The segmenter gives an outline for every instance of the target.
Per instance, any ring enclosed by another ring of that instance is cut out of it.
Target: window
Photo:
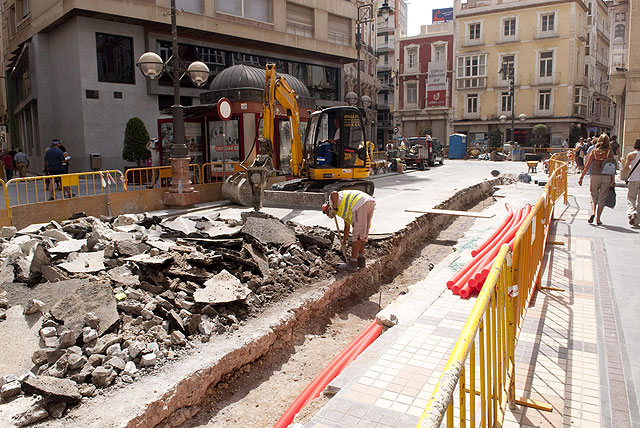
[[[614,40],[617,41],[624,41],[625,37],[625,25],[621,24],[617,24],[614,29]]]
[[[589,77],[589,65],[587,64],[585,64],[584,69],[584,75],[587,77]]]
[[[98,81],[102,82],[119,83],[127,83],[131,84],[135,83],[134,72],[133,45],[133,38],[127,37],[96,33],[96,42],[98,77]]]
[[[515,36],[516,32],[516,18],[509,18],[502,21],[504,22],[503,27],[503,33],[504,37]]]
[[[550,111],[551,107],[551,90],[543,90],[539,91],[539,99],[538,110],[541,111]]]
[[[505,76],[500,72],[500,79],[504,82],[508,82],[509,78],[511,75],[515,76],[515,55],[502,55],[502,60],[499,65],[500,69],[506,68],[508,70],[508,74]],[[502,77],[506,77],[506,79]]]
[[[544,33],[551,33],[555,31],[555,16],[554,12],[549,14],[545,14],[541,15],[541,31]]]
[[[406,96],[408,106],[416,106],[417,104],[417,82],[411,82],[407,84],[407,98]]]
[[[203,8],[203,2],[200,0],[176,0],[176,8],[183,11],[192,13],[201,14],[203,13],[202,6]]]
[[[459,56],[457,62],[457,85],[458,89],[469,88],[484,87],[486,84],[486,54],[480,54],[478,55]]]
[[[512,98],[510,94],[510,92],[502,92],[501,95],[501,111],[504,112],[511,112],[512,110]]]
[[[577,87],[575,88],[574,97],[574,103],[577,104],[583,105],[587,106],[587,101],[586,88]]]
[[[17,17],[19,18],[18,21],[21,21],[27,18],[29,14],[30,10],[29,5],[29,0],[19,0],[16,2],[17,8],[18,6],[17,13],[18,13]]]
[[[288,33],[309,38],[313,38],[314,32],[314,13],[313,9],[287,2],[286,32]]]
[[[271,0],[218,0],[215,2],[216,12],[220,12],[265,22],[273,22]]]
[[[416,47],[412,47],[407,49],[407,65],[408,71],[416,71],[418,67],[417,68],[418,62],[418,48]]]
[[[466,112],[471,114],[478,113],[478,94],[470,94],[468,95],[467,96],[467,107]]]
[[[468,25],[468,31],[469,29],[468,36],[469,40],[480,40],[481,23],[473,23]]]
[[[438,62],[446,62],[446,46],[444,45],[435,45],[433,48],[433,61]]]
[[[539,77],[552,77],[553,71],[553,52],[543,52],[540,54],[539,71]]]
[[[328,25],[328,42],[347,46],[351,46],[351,21],[347,18],[331,14],[329,14]]]

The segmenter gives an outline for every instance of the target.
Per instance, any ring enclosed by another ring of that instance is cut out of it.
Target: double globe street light
[[[166,205],[187,206],[199,202],[199,192],[195,191],[191,185],[189,174],[189,151],[185,143],[184,112],[180,99],[180,80],[187,74],[192,82],[196,87],[204,87],[210,76],[210,71],[206,64],[200,61],[192,62],[185,70],[181,65],[178,53],[178,43],[175,0],[170,0],[172,43],[172,55],[165,63],[156,52],[147,52],[141,55],[136,65],[138,66],[145,77],[151,80],[158,80],[163,73],[167,73],[173,81],[174,104],[172,105],[173,143],[171,150],[172,181],[170,190],[164,195],[164,201]]]
[[[513,66],[506,61],[502,63],[502,68],[498,71],[502,76],[503,80],[509,80],[510,89],[509,93],[511,104],[511,114],[510,118],[505,115],[501,115],[499,118],[500,122],[504,124],[507,120],[511,119],[511,140],[512,144],[515,144],[515,71]],[[525,121],[527,117],[525,114],[521,114],[517,117],[521,122]]]

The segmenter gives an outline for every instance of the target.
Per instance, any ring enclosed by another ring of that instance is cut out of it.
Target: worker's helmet
[[[335,217],[335,209],[331,207],[329,201],[326,201],[322,206],[322,210],[324,214],[331,218]]]
[[[322,210],[324,214],[325,212],[325,215],[330,208],[330,205],[328,201],[326,202],[322,205]]]

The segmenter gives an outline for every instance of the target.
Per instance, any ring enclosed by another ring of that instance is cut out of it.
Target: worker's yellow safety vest
[[[361,191],[357,190],[345,190],[345,191],[338,192],[342,194],[342,198],[337,209],[337,215],[344,219],[348,224],[352,224],[353,213],[352,209],[355,205],[357,201],[364,197],[365,193]]]

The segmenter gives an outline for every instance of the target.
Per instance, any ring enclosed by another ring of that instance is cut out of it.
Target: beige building
[[[629,0],[616,0],[610,2],[611,32],[612,36],[611,51],[610,78],[609,95],[613,97],[617,105],[617,111],[615,131],[619,137],[625,155],[632,150],[635,140],[640,137],[640,55],[637,49],[631,49],[632,45],[640,43],[640,29],[633,26],[640,24],[640,5]]]
[[[453,127],[455,132],[469,134],[469,144],[488,142],[492,132],[499,129],[503,132],[505,141],[514,140],[523,145],[532,145],[532,127],[540,123],[547,125],[550,133],[541,144],[559,146],[562,140],[569,137],[571,126],[578,125],[582,134],[611,130],[613,113],[607,97],[603,95],[604,86],[595,88],[594,63],[599,60],[602,66],[609,49],[603,45],[606,37],[598,35],[598,49],[603,48],[593,60],[593,49],[588,49],[590,29],[588,25],[589,7],[582,1],[514,0],[470,0],[465,3],[454,0],[455,29],[455,94],[453,100],[454,116]],[[515,77],[515,104],[510,92],[510,79],[499,71],[504,68],[508,73],[512,70]],[[597,8],[598,14],[602,13],[606,24],[606,6],[601,1]],[[515,137],[510,132],[512,115],[515,119]],[[598,106],[592,102],[596,93],[600,96]],[[506,123],[501,122],[500,116],[507,117]],[[595,107],[600,113],[596,121]]]
[[[159,136],[160,127],[157,121],[162,111],[172,104],[172,86],[168,77],[150,83],[138,71],[134,63],[144,51],[156,51],[166,60],[171,54],[169,0],[2,0],[3,49],[9,90],[9,115],[14,118],[10,131],[12,144],[23,147],[32,160],[32,169],[37,172],[43,153],[52,138],[61,138],[72,158],[72,171],[89,170],[90,153],[100,153],[103,168],[123,168],[122,149],[125,123],[135,115],[143,120],[152,137]],[[334,0],[177,0],[177,7],[182,10],[177,17],[181,59],[188,61],[203,60],[215,75],[231,65],[242,64],[263,67],[266,62],[275,62],[278,70],[293,75],[303,82],[319,105],[343,104],[344,64],[355,62],[355,22],[357,11],[355,2]],[[197,89],[185,80],[182,84],[182,105],[199,104],[199,94],[207,89]],[[240,119],[240,130],[246,142],[254,139],[256,121]]]

